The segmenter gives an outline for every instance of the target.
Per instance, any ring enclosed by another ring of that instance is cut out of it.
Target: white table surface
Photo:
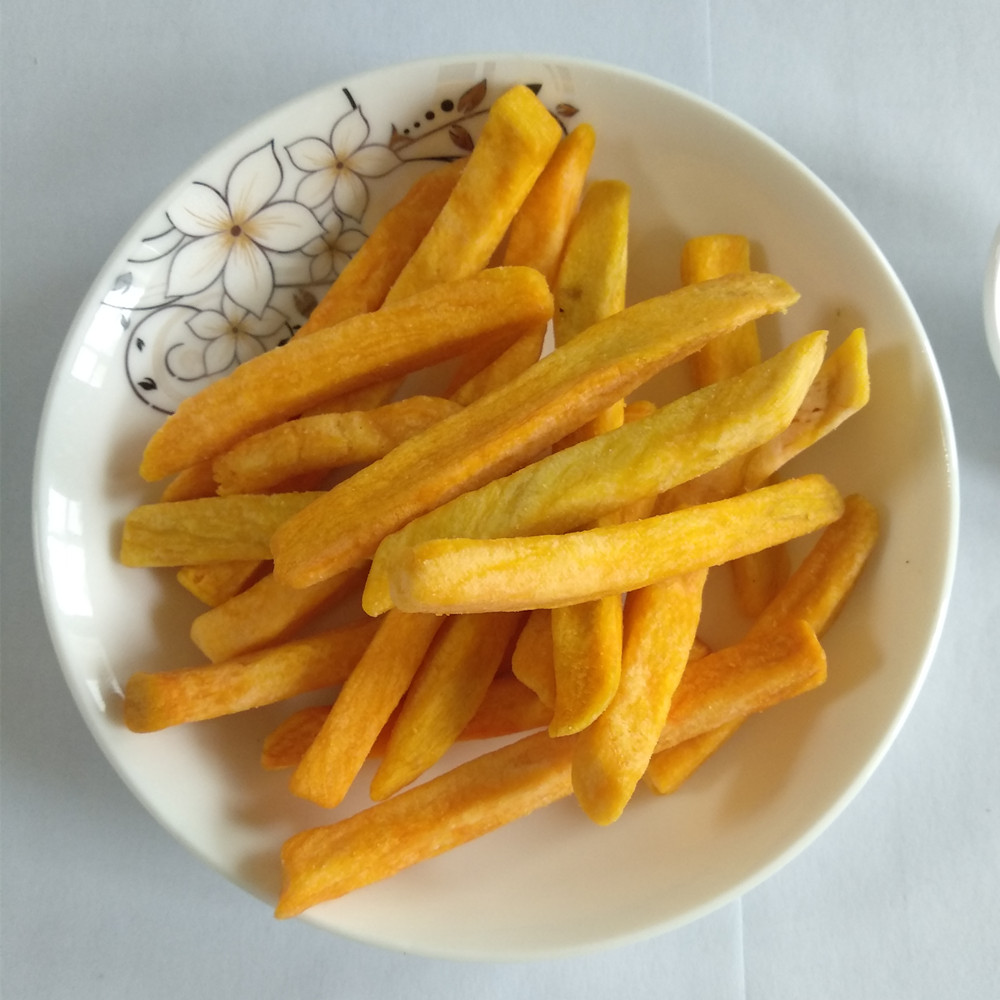
[[[968,1000],[1000,996],[1000,679],[997,656],[1000,483],[1000,384],[983,342],[981,274],[1000,213],[1000,8],[994,0],[842,0],[837,4],[812,0],[627,0],[617,3],[459,3],[203,0],[201,4],[111,0],[88,4],[7,0],[2,21],[2,618],[2,997],[19,998],[230,998],[550,997],[809,998]],[[902,279],[929,333],[951,400],[960,455],[962,528],[954,595],[935,663],[913,713],[884,762],[845,813],[805,853],[738,902],[674,933],[589,957],[516,965],[457,964],[395,954],[332,937],[298,921],[276,923],[262,904],[207,869],[162,831],[114,775],[76,712],[47,637],[34,581],[29,505],[34,444],[46,382],[75,309],[119,237],[170,181],[224,136],[288,98],[350,73],[416,57],[493,49],[585,56],[647,72],[713,100],[771,135],[826,181],[871,232]]]

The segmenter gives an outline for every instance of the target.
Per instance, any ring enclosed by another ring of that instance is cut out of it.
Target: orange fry
[[[567,240],[555,285],[554,339],[557,346],[567,343],[589,326],[622,310],[625,306],[630,188],[620,181],[603,180],[592,184],[585,194]],[[568,735],[586,728],[605,709],[615,692],[621,671],[622,645],[622,606],[620,595],[609,595],[590,601],[551,610],[555,698],[553,718],[549,730],[552,736]],[[625,400],[619,399],[559,443],[560,447],[614,430],[624,424]],[[612,523],[620,513],[616,510],[596,520],[596,524]]]
[[[222,563],[212,563],[182,567],[177,573],[178,582],[194,596],[210,607],[215,607],[244,591],[269,570],[269,564],[262,560],[238,560]]]
[[[445,399],[421,395],[411,397],[369,410],[318,414],[291,420],[246,438],[214,460],[213,467],[219,494],[254,493],[270,489],[292,476],[314,472],[326,472],[351,464],[369,462],[381,457],[403,440],[458,410],[459,405]]]
[[[486,267],[493,253],[563,135],[558,124],[530,88],[515,85],[494,101],[479,137],[458,182],[427,233],[406,264],[386,299],[393,303],[432,286],[471,275]]]
[[[720,726],[685,740],[652,756],[643,775],[645,783],[657,794],[664,795],[673,793],[703,763],[733,735],[745,720],[738,718]]]
[[[687,665],[701,612],[702,594],[707,570],[698,570],[628,594],[625,611],[625,637],[620,683],[609,705],[582,734],[573,754],[573,789],[584,811],[593,821],[605,825],[618,819],[647,767],[668,716],[671,700]]]
[[[371,796],[375,801],[387,798],[415,780],[444,755],[476,713],[522,620],[520,615],[499,614],[480,616],[455,616],[447,619],[405,696],[398,716],[392,726],[383,758],[371,784]]]
[[[546,727],[552,712],[524,685],[511,675],[502,674],[495,676],[475,714],[457,737],[463,741],[497,738]],[[295,766],[318,733],[332,706],[318,705],[305,708],[293,713],[265,738],[261,759],[262,768],[276,770]],[[372,756],[377,756],[384,752],[383,732],[372,749]]]
[[[878,515],[874,507],[861,496],[852,495],[845,498],[843,516],[826,528],[793,575],[789,578],[751,628],[750,635],[765,632],[787,619],[799,619],[808,623],[820,637],[829,627],[856,581],[878,538]],[[646,778],[650,786],[661,795],[672,792],[729,738],[743,720],[736,720],[719,729],[710,731],[654,756],[647,769]]]
[[[576,128],[561,140],[511,223],[503,258],[504,264],[533,266],[542,273],[550,287],[554,287],[557,272],[569,228],[578,206],[595,144],[594,128],[585,123]],[[544,324],[526,334],[500,353],[490,346],[464,356],[453,377],[451,394],[457,401],[466,403],[492,388],[504,383],[540,357],[546,329]]]
[[[512,655],[512,672],[516,678],[536,694],[543,703],[551,708],[555,702],[555,673],[553,655],[550,609],[534,609],[529,614],[516,642]]]
[[[390,876],[410,866],[483,835],[570,793],[569,765],[573,737],[555,740],[540,732],[483,755],[330,826],[304,831],[291,837],[282,848],[283,883],[275,914],[279,918],[291,917],[316,904]]]
[[[553,454],[503,478],[488,482],[410,521],[378,544],[365,588],[364,607],[369,614],[379,614],[392,605],[387,581],[403,551],[422,540],[443,537],[493,537],[543,532],[553,533],[580,528],[638,501],[644,501],[769,439],[790,421],[822,360],[825,335],[819,332],[800,339],[763,364],[738,377],[689,394],[627,425]],[[573,350],[580,337],[555,352]],[[472,404],[461,416],[477,409]]]
[[[467,161],[463,159],[439,166],[416,180],[400,200],[386,212],[320,301],[295,336],[301,338],[353,316],[374,311],[380,307],[393,284],[427,233],[455,186]]]
[[[785,699],[806,692],[826,681],[826,657],[815,633],[807,623],[793,619],[786,619],[774,627],[747,637],[736,644],[690,661],[674,694],[667,719],[654,750],[658,753],[693,737],[763,710]]]
[[[133,509],[125,518],[120,551],[121,562],[128,567],[183,566],[193,564],[239,560],[266,560],[270,554],[269,539],[280,524],[318,498],[321,494],[305,492],[261,495],[243,495],[145,504]]]
[[[246,590],[196,617],[192,623],[190,631],[191,639],[207,658],[216,663],[289,638],[296,630],[342,598],[358,585],[363,577],[363,568],[359,567],[334,576],[312,587],[298,590],[281,585],[272,574],[267,574]]]
[[[844,510],[841,495],[824,477],[814,474],[793,479],[731,498],[627,523],[563,534],[494,539],[436,539],[418,544],[410,549],[390,581],[394,605],[405,611],[445,614],[555,607],[610,594],[627,592],[692,570],[721,564],[749,552],[807,534],[834,521]]]
[[[853,493],[845,498],[843,515],[825,529],[785,585],[751,627],[751,633],[765,631],[787,617],[806,620],[818,634],[822,635],[832,623],[854,585],[873,550],[879,534],[879,516],[876,508],[864,497]]]
[[[303,693],[342,683],[357,663],[376,631],[376,624],[368,618],[355,623],[222,663],[152,673],[138,672],[132,674],[126,685],[123,712],[125,724],[134,732],[150,732],[187,722],[216,718],[284,700]]]
[[[357,665],[345,682],[322,728],[293,773],[290,784],[293,793],[331,809],[340,803],[370,752],[380,732],[408,688],[442,622],[436,616],[413,616],[392,611],[378,622],[378,629]]]
[[[531,268],[492,268],[466,279],[429,288],[391,306],[353,317],[251,359],[181,403],[153,435],[144,452],[139,472],[147,480],[158,479],[227,450],[241,439],[300,414],[335,395],[409,372],[456,354],[482,337],[506,338],[550,316],[552,299],[543,278]]]

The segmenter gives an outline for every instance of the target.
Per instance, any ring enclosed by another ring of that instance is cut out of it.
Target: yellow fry
[[[320,902],[338,897],[486,834],[572,792],[571,759],[579,735],[553,739],[546,733],[536,733],[465,763],[448,772],[330,826],[304,831],[287,840],[282,850],[283,884],[274,915],[289,918]],[[825,677],[825,657],[813,633],[804,622],[787,622],[770,634],[692,662],[679,685],[658,748],[663,749],[728,721],[732,706],[754,712],[818,685]]]
[[[837,490],[821,475],[806,475],[735,497],[633,522],[563,534],[494,539],[439,539],[423,542],[408,550],[390,581],[394,606],[405,611],[445,614],[555,607],[636,589],[696,569],[718,565],[745,554],[810,533],[831,523],[843,512],[843,501]]]
[[[363,579],[363,568],[356,568],[337,575],[309,588],[295,589],[282,585],[269,573],[245,590],[196,617],[192,623],[190,631],[191,639],[208,659],[217,662],[287,639],[302,626],[352,591]]]
[[[853,493],[845,498],[843,515],[826,528],[782,589],[751,627],[751,634],[773,628],[782,619],[793,618],[806,620],[818,634],[822,635],[833,621],[856,582],[874,547],[879,535],[879,516],[876,508],[864,497]]]
[[[206,461],[194,465],[182,470],[164,486],[161,496],[161,501],[166,502],[194,499],[215,495],[216,489],[211,463]]]
[[[739,718],[683,741],[652,756],[643,775],[644,782],[656,793],[662,795],[671,794],[732,736],[745,720]]]
[[[522,620],[520,615],[499,614],[480,616],[454,616],[446,621],[405,695],[398,717],[392,725],[384,755],[371,783],[371,797],[377,801],[387,798],[415,780],[442,757],[458,738],[479,707]]]
[[[569,230],[578,208],[596,142],[596,133],[591,125],[583,123],[571,131],[560,141],[511,224],[504,253],[504,263],[508,265],[522,264],[534,267],[544,275],[551,288],[554,284]]]
[[[123,711],[125,724],[134,732],[151,732],[182,723],[220,717],[284,700],[303,693],[342,683],[357,663],[376,631],[376,624],[367,618],[358,622],[230,661],[157,673],[134,672],[126,684]]]
[[[745,317],[788,307],[797,296],[785,283],[771,276],[752,275],[693,286],[638,304],[595,326],[545,357],[515,379],[398,446],[384,458],[364,468],[281,528],[271,539],[276,574],[292,586],[305,586],[372,556],[380,540],[416,516],[465,491],[506,474],[538,455],[543,448],[718,332],[742,321]]]
[[[549,285],[553,288],[567,233],[578,205],[595,144],[595,132],[589,124],[582,124],[562,139],[531,189],[510,225],[503,257],[503,264],[533,266],[542,273]],[[539,358],[546,330],[544,325],[520,338],[500,353],[490,347],[471,352],[463,357],[453,377],[451,396],[461,402],[467,402],[505,382]]]
[[[574,792],[585,813],[595,822],[606,826],[620,816],[647,767],[668,716],[671,700],[687,665],[700,615],[706,570],[700,570],[629,593],[625,611],[625,636],[620,683],[608,706],[581,735],[574,752],[572,772]]]
[[[535,609],[530,612],[517,638],[512,655],[512,674],[550,708],[555,705],[555,672],[554,668],[550,609]]]
[[[768,443],[757,448],[748,460],[745,476],[745,488],[751,488],[764,482],[783,465],[837,427],[869,402],[870,389],[866,339],[863,329],[858,328],[828,356],[805,397],[798,413],[788,428]]]
[[[322,728],[294,771],[290,783],[292,793],[332,809],[341,802],[372,748],[382,729],[408,688],[443,620],[432,616],[414,616],[393,612],[379,620],[377,632],[357,665],[345,682]]]
[[[510,88],[493,103],[475,146],[456,185],[423,240],[410,257],[386,299],[394,303],[434,285],[471,275],[486,267],[492,255],[556,147],[562,135],[560,127],[534,93],[521,85]]]
[[[482,337],[503,339],[551,315],[551,296],[543,278],[531,268],[493,268],[466,279],[431,288],[375,312],[355,316],[253,358],[183,402],[148,441],[139,471],[146,480],[155,480],[223,452],[243,438],[294,417],[337,394],[385,380],[453,356]]]
[[[289,421],[246,438],[214,460],[213,468],[219,494],[254,493],[267,490],[293,476],[313,472],[324,472],[352,464],[369,462],[381,457],[402,441],[461,408],[450,400],[420,395],[368,410],[312,415]]]
[[[594,323],[620,311],[625,307],[630,189],[623,181],[600,180],[589,185],[567,237],[564,255],[559,267],[554,290],[556,309],[552,320],[556,345],[564,345]]]
[[[688,240],[682,251],[681,278],[684,283],[693,283],[732,273],[744,273],[750,271],[750,246],[746,236],[731,234],[710,234]],[[704,386],[739,373],[760,362],[761,354],[755,323],[750,322],[711,342],[691,358],[697,384]]]
[[[260,560],[238,560],[222,563],[213,563],[183,567],[177,571],[178,582],[195,597],[210,607],[216,607],[244,591],[268,571],[268,562]]]
[[[818,635],[822,635],[832,622],[855,583],[877,540],[878,534],[878,515],[874,507],[861,496],[852,495],[845,498],[844,515],[824,530],[797,570],[778,592],[750,630],[751,634],[765,632],[784,620],[799,619],[808,623]],[[647,769],[646,780],[660,795],[672,792],[729,738],[743,720],[737,720],[722,727],[703,734],[655,756]]]
[[[822,359],[825,335],[818,332],[798,340],[777,355],[743,375],[687,395],[653,413],[597,438],[559,451],[512,474],[472,490],[410,522],[381,542],[374,556],[362,600],[367,613],[378,615],[392,605],[388,581],[403,553],[420,541],[443,537],[496,537],[567,531],[589,525],[603,515],[650,498],[765,441],[791,420]],[[569,351],[580,341],[579,337],[560,350]]]
[[[618,686],[622,659],[622,611],[620,594],[613,594],[559,608],[552,608],[551,615],[552,666],[554,683],[553,717],[548,728],[551,736],[566,736],[586,728],[606,709]]]
[[[620,181],[597,181],[587,190],[570,231],[555,285],[554,339],[557,346],[567,343],[589,326],[622,310],[625,306],[630,188]],[[552,736],[568,735],[586,728],[605,709],[616,690],[621,670],[622,644],[622,604],[618,594],[552,610],[551,621],[555,683],[554,715],[549,730]],[[624,401],[620,398],[558,444],[560,448],[621,427],[624,422]],[[595,522],[601,524],[618,515],[616,510]]]
[[[389,877],[407,867],[475,839],[570,793],[569,764],[573,737],[555,740],[540,732],[476,758],[333,825],[307,830],[293,836],[282,847],[283,883],[275,914],[279,918],[291,917],[324,900],[334,899],[362,886]]]
[[[467,161],[463,159],[438,167],[417,179],[399,201],[387,211],[311,313],[307,321],[296,333],[297,338],[305,337],[320,329],[335,325],[345,319],[378,309],[406,264],[425,236],[453,190]]]
[[[689,662],[675,691],[668,716],[655,748],[658,753],[701,734],[763,710],[788,698],[815,688],[826,681],[826,657],[815,633],[807,623],[793,619],[786,619],[772,628],[746,637],[738,643]]]
[[[524,685],[510,674],[501,674],[494,678],[474,715],[459,735],[459,740],[465,741],[498,738],[545,727],[551,717],[551,711]],[[268,770],[277,770],[295,766],[320,730],[332,706],[320,705],[301,709],[284,720],[265,739],[261,756],[261,766]],[[372,750],[372,756],[377,756],[383,752],[384,729]],[[386,727],[391,730],[392,722]]]
[[[280,524],[318,498],[319,493],[292,493],[205,498],[142,505],[129,512],[124,522],[120,554],[121,562],[127,566],[183,566],[193,564],[239,560],[266,560],[270,554],[269,539]]]

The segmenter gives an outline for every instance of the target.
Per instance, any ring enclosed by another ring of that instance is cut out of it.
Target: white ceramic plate
[[[827,473],[844,492],[863,492],[880,506],[885,519],[884,539],[853,601],[827,637],[831,679],[823,689],[756,718],[673,798],[657,799],[641,789],[619,823],[598,829],[567,800],[459,850],[309,913],[307,919],[340,934],[406,951],[459,958],[501,959],[552,956],[632,940],[684,924],[737,897],[788,861],[826,827],[871,774],[904,721],[931,660],[950,590],[957,534],[957,488],[951,423],[931,349],[904,291],[871,239],[825,186],[776,145],[725,112],[653,79],[570,59],[493,56],[428,61],[361,75],[304,96],[244,129],[195,166],[148,210],[107,263],[78,313],[53,376],[39,443],[35,497],[38,568],[54,642],[81,712],[110,761],[149,811],[197,856],[271,904],[279,883],[278,848],[287,835],[331,817],[291,797],[284,775],[262,773],[257,762],[261,737],[287,712],[284,706],[151,735],[131,735],[120,722],[121,686],[130,672],[199,662],[186,630],[198,608],[169,574],[122,569],[115,560],[119,522],[130,508],[157,495],[135,472],[142,446],[167,409],[237,358],[289,336],[316,294],[384,210],[433,159],[462,154],[491,99],[515,81],[537,85],[540,98],[566,126],[589,120],[600,135],[592,175],[626,179],[633,189],[630,297],[635,300],[674,286],[682,241],[693,234],[725,230],[749,234],[760,267],[783,275],[804,297],[785,318],[761,325],[768,346],[823,326],[836,344],[857,324],[868,328],[873,386],[872,404],[797,466]],[[239,262],[212,233],[239,224],[260,241]],[[360,791],[336,815],[362,806]],[[334,186],[331,162],[346,164]]]
[[[989,350],[996,369],[1000,374],[1000,227],[998,227],[990,251],[984,283],[983,302],[984,322]]]

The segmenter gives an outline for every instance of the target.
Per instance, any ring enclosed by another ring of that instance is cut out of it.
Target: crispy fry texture
[[[208,662],[155,673],[139,669],[124,683],[123,723],[139,734],[289,702],[283,721],[252,749],[264,771],[286,770],[287,793],[325,809],[343,808],[365,774],[373,806],[292,835],[281,849],[282,884],[274,915],[283,919],[392,875],[571,795],[584,818],[602,827],[614,823],[640,794],[650,809],[684,808],[654,801],[676,790],[758,712],[822,685],[829,669],[821,642],[878,547],[880,512],[870,499],[842,492],[817,469],[780,479],[780,470],[866,405],[870,392],[865,330],[856,330],[831,351],[824,329],[798,336],[781,321],[781,348],[763,353],[757,322],[793,307],[799,295],[783,278],[755,270],[748,236],[721,231],[660,248],[667,260],[680,249],[680,268],[657,295],[628,303],[630,186],[619,179],[590,177],[598,136],[587,123],[567,133],[529,87],[515,85],[492,101],[469,156],[435,168],[411,162],[413,183],[362,242],[291,342],[239,366],[182,403],[147,443],[139,471],[144,480],[168,479],[159,502],[136,507],[122,523],[120,560],[129,567],[176,567],[176,582],[208,606],[191,622],[191,638]],[[681,361],[695,388],[685,392],[671,375],[647,388],[662,405],[629,397]],[[721,605],[708,581],[719,566],[732,576],[738,601]],[[739,639],[719,649],[706,644],[721,623]]]
[[[366,618],[357,622],[227,662],[154,673],[135,672],[126,685],[123,710],[125,723],[133,732],[150,732],[183,723],[214,718],[281,701],[297,695],[342,683],[348,677],[376,632],[375,623]]]
[[[418,369],[461,352],[462,348],[484,337],[506,338],[551,315],[551,296],[542,276],[530,268],[496,268],[427,289],[375,312],[355,316],[249,360],[182,403],[149,440],[139,471],[146,480],[155,480],[221,453],[246,437],[292,418],[330,397]],[[379,352],[369,350],[371,343],[379,343]]]
[[[364,590],[364,609],[370,614],[379,614],[393,605],[387,582],[405,551],[419,542],[444,537],[488,538],[574,530],[713,469],[775,434],[791,420],[822,361],[825,334],[817,333],[801,338],[773,358],[741,376],[693,393],[597,438],[581,442],[437,507],[383,540],[376,551]]]
[[[834,521],[842,513],[843,501],[837,489],[820,475],[811,474],[724,500],[653,517],[641,521],[563,534],[494,539],[438,539],[414,545],[390,582],[396,608],[413,612],[444,614],[555,607],[632,590],[693,570],[718,565],[765,547],[806,535]]]

